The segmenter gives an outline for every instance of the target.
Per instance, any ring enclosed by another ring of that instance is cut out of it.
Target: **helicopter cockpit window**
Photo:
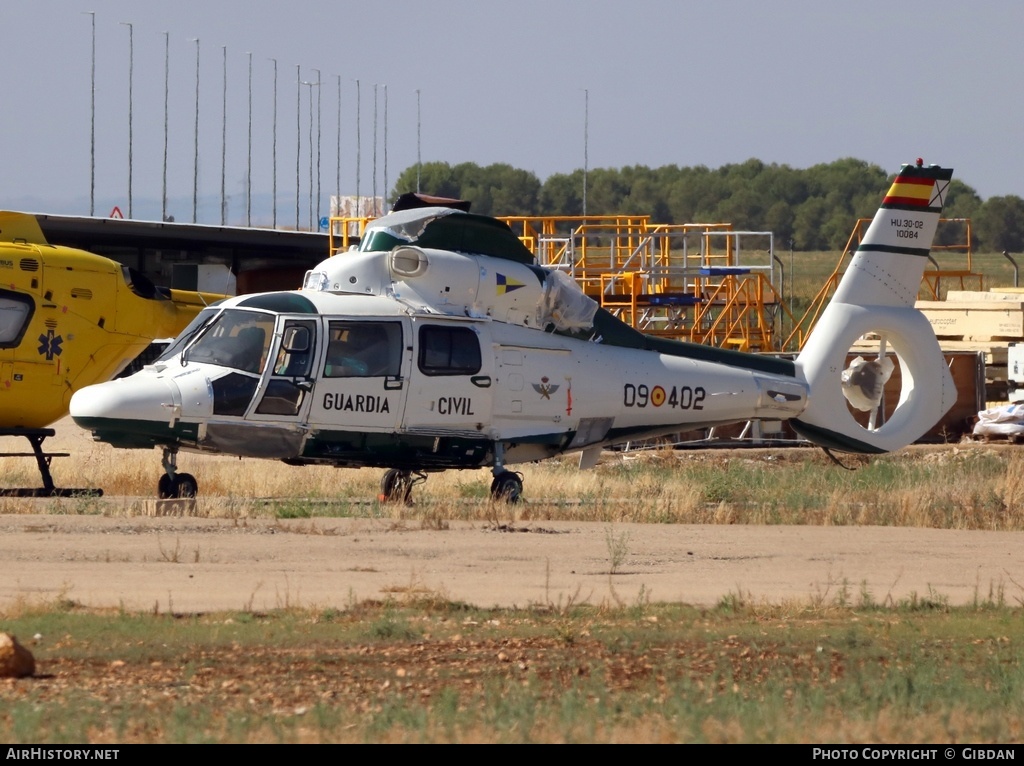
[[[402,339],[401,325],[396,322],[330,322],[327,356],[323,375],[328,378],[341,377],[369,377],[396,376],[400,375]]]
[[[482,363],[480,345],[477,335],[469,328],[457,326],[425,326],[420,329],[419,368],[425,375],[473,375],[480,371]]]
[[[163,352],[155,361],[164,362],[177,358],[185,347],[189,344],[204,327],[211,322],[218,312],[217,308],[208,308],[203,310],[198,314]]]
[[[34,310],[34,304],[31,298],[11,291],[0,290],[0,348],[9,348],[19,344]]]
[[[252,373],[261,373],[264,367],[274,327],[273,315],[241,310],[227,309],[210,324],[195,343],[185,351],[183,360],[190,362],[205,362]]]
[[[313,340],[315,329],[314,323],[310,321],[288,322],[285,326],[274,370],[274,375],[293,377],[309,377],[314,348]]]

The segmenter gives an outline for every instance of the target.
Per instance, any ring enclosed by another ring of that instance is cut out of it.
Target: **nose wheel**
[[[188,473],[179,473],[176,469],[176,462],[177,450],[166,449],[163,454],[162,463],[165,473],[158,481],[158,499],[170,499],[195,498],[198,494],[198,483],[194,476]]]
[[[158,498],[163,499],[195,498],[198,494],[198,486],[197,481],[193,475],[186,473],[179,473],[172,477],[166,474],[160,477],[158,484]]]

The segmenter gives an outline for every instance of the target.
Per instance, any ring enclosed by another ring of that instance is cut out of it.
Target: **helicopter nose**
[[[94,430],[108,426],[115,422],[130,430],[131,423],[169,421],[180,404],[180,394],[175,384],[169,379],[161,377],[133,376],[86,387],[75,393],[70,400],[69,411],[76,424],[84,428]]]

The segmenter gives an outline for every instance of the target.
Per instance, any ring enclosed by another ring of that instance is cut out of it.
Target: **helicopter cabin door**
[[[409,361],[407,352],[408,320],[397,318],[345,318],[326,321],[326,353],[321,367],[317,371],[308,418],[311,425],[324,431],[392,433],[400,426],[406,393]]]
[[[318,322],[312,318],[284,318],[279,320],[278,330],[268,358],[272,361],[264,373],[246,420],[268,420],[278,422],[302,422],[309,403],[310,393],[313,387],[312,375],[317,354]]]
[[[485,437],[492,418],[494,355],[490,338],[490,328],[486,322],[433,319],[417,320],[414,324],[413,370],[403,426],[405,431],[476,438]]]

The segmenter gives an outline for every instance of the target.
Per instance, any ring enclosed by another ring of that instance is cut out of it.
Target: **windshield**
[[[259,373],[263,370],[273,332],[274,316],[266,313],[235,309],[227,309],[203,326],[197,341],[183,352],[182,362],[203,362],[233,368],[244,372]],[[184,333],[174,345],[179,348],[187,343],[188,339],[181,343]],[[161,359],[173,356],[171,348]]]
[[[220,311],[216,308],[206,308],[199,312],[196,316],[155,361],[160,362],[165,362],[175,359],[202,328],[206,326]]]

